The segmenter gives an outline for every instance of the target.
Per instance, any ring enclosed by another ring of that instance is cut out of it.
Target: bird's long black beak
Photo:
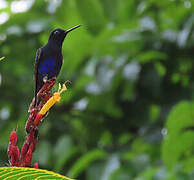
[[[65,31],[66,34],[77,28],[81,26],[81,25],[82,24],[78,25],[70,29]]]

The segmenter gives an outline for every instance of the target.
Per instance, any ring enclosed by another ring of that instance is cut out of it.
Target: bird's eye
[[[54,33],[55,35],[60,33],[59,32],[57,29],[55,32],[54,30]]]

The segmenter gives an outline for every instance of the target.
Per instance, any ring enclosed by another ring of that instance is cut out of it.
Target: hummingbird
[[[35,61],[34,80],[35,78],[35,100],[34,104],[36,107],[37,103],[37,94],[42,87],[46,81],[54,77],[57,77],[60,71],[63,61],[62,48],[63,42],[68,33],[77,28],[81,26],[82,25],[78,25],[68,30],[64,30],[59,28],[53,30],[50,35],[48,41],[46,45],[38,49],[36,54]]]

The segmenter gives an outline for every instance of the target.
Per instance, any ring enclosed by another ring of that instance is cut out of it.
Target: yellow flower
[[[53,95],[44,105],[36,116],[35,120],[34,121],[33,123],[36,127],[40,122],[40,121],[43,117],[56,102],[60,102],[61,98],[61,94],[62,92],[67,90],[66,85],[67,82],[69,82],[68,80],[63,84],[62,88],[60,82],[59,85],[58,91],[53,94]]]
[[[55,92],[53,95],[46,103],[42,108],[39,113],[42,115],[46,114],[46,112],[48,112],[51,107],[57,102],[60,102],[61,98],[61,96],[60,96],[62,92],[67,90],[66,85],[65,85],[67,81],[63,84],[62,88],[60,82],[59,85],[58,92]]]

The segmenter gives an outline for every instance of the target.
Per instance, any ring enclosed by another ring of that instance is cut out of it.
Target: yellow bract
[[[49,110],[56,102],[60,102],[61,98],[61,96],[60,96],[62,92],[67,90],[65,83],[64,83],[62,87],[61,86],[60,82],[59,85],[58,91],[53,94],[53,95],[46,103],[42,108],[39,113],[42,115],[46,114]]]

